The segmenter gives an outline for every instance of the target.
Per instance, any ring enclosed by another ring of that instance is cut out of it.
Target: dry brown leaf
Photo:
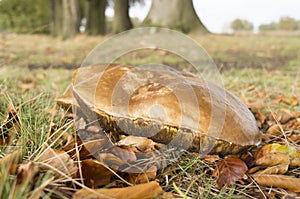
[[[155,150],[155,142],[152,141],[152,140],[145,137],[131,136],[126,136],[125,138],[120,140],[118,143],[119,146],[131,146],[135,147],[141,151],[144,152],[150,150]]]
[[[18,198],[20,197],[19,192],[25,189],[23,188],[26,187],[26,189],[30,190],[34,187],[34,183],[38,180],[38,168],[34,163],[30,161],[30,162],[19,165],[17,175],[15,179],[14,186],[10,191],[10,198]]]
[[[217,155],[206,155],[202,158],[207,162],[212,163],[217,161],[221,158]]]
[[[273,166],[283,164],[289,164],[290,162],[290,158],[288,154],[275,152],[273,153],[264,153],[264,151],[262,155],[256,155],[256,159],[255,161],[256,165],[269,166]]]
[[[217,177],[216,184],[218,189],[220,189],[225,185],[231,186],[232,184],[241,179],[242,179],[248,169],[245,163],[241,160],[237,158],[229,157],[217,163],[217,167],[215,169],[213,173],[214,176]]]
[[[90,140],[85,140],[83,143],[83,149],[79,152],[81,153],[85,152],[85,153],[89,152],[92,156],[99,152],[107,142],[108,141],[101,136],[102,135],[97,134],[95,134],[100,136],[97,138],[95,137]],[[80,153],[80,157],[83,157],[83,153],[82,156]]]
[[[289,98],[285,97],[282,97],[281,101],[286,104],[289,105],[293,104],[292,103],[292,102]]]
[[[133,184],[137,184],[146,183],[152,180],[154,180],[157,174],[157,167],[155,166],[151,166],[147,171],[140,173],[128,173],[128,181]],[[139,170],[136,171],[139,172]]]
[[[124,162],[127,163],[135,162],[137,159],[135,154],[132,148],[128,146],[124,146],[120,147],[116,146],[116,147],[111,148],[110,152],[117,156],[118,157]]]
[[[291,110],[284,108],[282,108],[281,111],[282,112],[286,114],[291,115],[291,116],[296,118],[299,117],[299,113],[297,112],[295,112]]]
[[[290,159],[297,157],[297,150],[293,147],[285,145],[281,145],[276,143],[272,144],[269,144],[262,147],[255,153],[255,159],[256,165],[271,166],[273,166],[281,164],[290,164]]]
[[[274,103],[279,103],[282,99],[283,97],[284,99],[284,95],[281,94],[275,97],[273,97],[271,101]]]
[[[42,156],[35,160],[39,165],[39,167],[43,170],[52,170],[56,173],[56,177],[61,177],[65,176],[62,174],[64,174],[70,177],[76,177],[78,169],[76,164],[75,163],[70,157],[66,151],[49,148],[42,154]]]
[[[300,167],[300,153],[298,153],[298,157],[296,157],[292,158],[290,163],[290,167]]]
[[[262,174],[284,174],[288,171],[289,165],[287,164],[281,164],[279,165],[268,167],[265,169],[257,172],[253,175]]]
[[[282,188],[287,189],[294,192],[300,192],[300,178],[293,177],[291,176],[281,175],[277,175],[261,174],[263,175],[257,174],[259,175],[252,175],[252,176],[257,183],[262,186],[273,187]]]
[[[299,103],[299,99],[296,95],[292,95],[291,99],[292,103],[293,106],[297,106]]]
[[[243,90],[247,92],[250,91],[254,90],[256,87],[256,85],[251,85],[247,87]]]
[[[300,118],[295,119],[297,120],[292,120],[289,124],[289,129],[292,130],[299,130],[300,128]]]
[[[69,86],[62,96],[56,99],[57,104],[60,106],[61,106],[70,111],[72,111],[71,108],[71,107],[73,103],[73,95],[72,91],[71,86]]]
[[[273,122],[279,121],[280,117],[280,114],[276,113],[272,113],[268,115],[267,118],[268,121],[275,121]]]
[[[257,110],[255,117],[256,115],[256,117],[260,122],[262,124],[265,122],[266,118],[266,116],[259,110]]]
[[[12,104],[9,104],[7,110],[7,114],[5,118],[1,121],[0,130],[1,131],[6,133],[1,136],[0,137],[0,145],[6,145],[17,136],[17,133],[20,126],[21,126],[19,117],[18,116],[19,109]]]
[[[25,163],[20,165],[18,169],[17,180],[17,184],[22,184],[22,183],[26,184],[27,182],[31,182],[35,181],[33,179],[38,173],[38,168],[34,163],[30,161],[31,162]]]
[[[281,116],[280,122],[281,124],[285,124],[286,123],[295,117],[292,116],[292,115],[285,113]]]
[[[86,185],[93,188],[97,188],[97,187],[109,184],[111,182],[111,178],[113,175],[113,173],[104,166],[100,164],[95,160],[90,159],[86,159],[81,162],[81,166],[82,176]]]
[[[281,135],[283,130],[284,130],[285,126],[277,124],[272,126],[267,130],[266,134],[273,136],[276,136]]]
[[[151,182],[137,185],[129,187],[121,188],[101,189],[97,189],[93,191],[85,189],[82,189],[78,191],[73,195],[73,199],[91,198],[96,199],[112,198],[117,199],[137,199],[141,198],[146,199],[150,199],[162,194],[163,192],[162,188],[160,186],[157,182],[153,181]],[[99,193],[99,195],[96,194]],[[96,193],[93,192],[98,192]]]
[[[35,83],[31,81],[24,81],[26,82],[22,82],[20,85],[21,91],[23,93],[27,91],[35,88]]]
[[[126,162],[125,162],[121,159],[115,155],[111,153],[100,153],[97,159],[101,161],[102,162],[103,162],[107,165],[108,165],[113,168],[117,168],[116,169],[121,166],[126,164]]]
[[[18,149],[20,150],[17,150],[0,159],[0,165],[2,166],[6,166],[4,167],[9,168],[8,171],[11,174],[16,172],[17,166],[21,161],[24,155],[24,150],[22,149]]]
[[[24,155],[24,150],[22,149],[18,149],[20,150],[17,150],[0,159],[0,165],[8,165],[12,163],[16,163],[16,164],[20,163],[20,162],[22,159]]]
[[[290,141],[295,142],[299,142],[300,140],[300,135],[292,133],[289,137]]]

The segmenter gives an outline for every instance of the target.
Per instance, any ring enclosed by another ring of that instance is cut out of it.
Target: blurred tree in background
[[[85,9],[85,13],[84,15],[86,19],[86,25],[85,30],[87,34],[92,35],[97,35],[99,34],[104,35],[106,32],[106,23],[105,10],[107,5],[107,1],[105,0],[86,0],[83,2],[87,5],[83,5],[81,6],[86,7]]]
[[[58,36],[62,34],[62,0],[50,0],[50,31],[53,37],[54,36]]]
[[[263,24],[259,26],[259,30],[262,31],[291,31],[300,30],[300,20],[298,20],[298,21],[293,18],[289,17],[281,17],[279,21],[280,22],[274,22],[267,24]]]
[[[290,30],[288,31],[296,30],[298,28],[297,25],[297,21],[294,19],[290,17],[282,17],[279,22],[278,28],[281,30]]]
[[[50,11],[51,15],[50,20],[50,25],[51,35],[56,36],[62,36],[63,40],[74,36],[79,32],[79,29],[81,17],[79,0],[50,0],[50,6],[47,7],[49,7],[48,12]]]
[[[90,35],[104,34],[108,33],[107,23],[105,15],[105,10],[108,5],[114,8],[114,15],[112,23],[111,32],[115,34],[129,29],[133,28],[133,24],[129,15],[129,8],[137,3],[144,3],[144,0],[2,0],[0,3],[0,30],[21,33],[45,33],[54,36],[58,36],[64,39],[72,37],[78,33],[80,29]],[[145,20],[143,25],[151,25],[176,29],[186,33],[196,30],[200,30],[203,34],[208,32],[197,16],[193,6],[192,0],[171,0],[153,0],[151,8]]]
[[[253,24],[250,22],[246,20],[238,19],[234,20],[231,24],[231,28],[235,31],[253,31]]]
[[[49,0],[2,0],[0,4],[0,30],[11,31],[9,32],[30,33],[49,33],[50,29],[49,22]]]
[[[112,32],[114,33],[118,33],[123,31],[131,29],[133,26],[129,16],[129,0],[114,0],[114,13],[113,28]]]
[[[171,0],[173,1],[167,0],[152,0],[152,4],[149,12],[143,23],[144,26],[154,26],[165,27],[169,28],[176,29],[183,32],[188,33],[196,30],[202,33],[208,33],[208,31],[202,23],[195,12],[192,0]]]
[[[79,0],[62,0],[62,36],[64,39],[72,37],[76,35],[79,31],[80,21],[81,21],[80,17]]]
[[[269,24],[262,24],[259,26],[259,30],[262,31],[274,31],[278,29],[278,24],[274,22],[273,22]]]

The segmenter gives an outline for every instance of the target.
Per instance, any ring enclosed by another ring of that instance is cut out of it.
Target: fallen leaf
[[[281,116],[280,122],[281,124],[285,124],[286,123],[295,117],[292,116],[292,115],[285,113]]]
[[[247,92],[250,91],[254,90],[256,87],[256,85],[251,85],[247,87],[243,90]]]
[[[72,86],[69,86],[62,96],[56,99],[57,104],[60,106],[61,106],[67,110],[72,111],[72,107],[71,109],[73,103],[74,103],[73,97],[73,93],[71,87]]]
[[[256,172],[255,175],[260,174],[284,174],[288,171],[289,165],[290,164],[281,164],[279,165],[268,167],[266,169]]]
[[[93,188],[97,188],[97,187],[109,184],[111,182],[111,178],[114,174],[104,166],[98,163],[97,164],[97,160],[90,159],[86,159],[81,162],[81,168],[82,176],[84,180],[85,185],[86,185]]]
[[[126,137],[122,139],[118,142],[118,146],[131,146],[135,147],[139,150],[143,152],[145,152],[149,150],[153,151],[154,149],[155,151],[155,142],[152,141],[152,140],[145,137],[131,136],[126,136]]]
[[[293,106],[297,106],[299,103],[299,99],[296,95],[292,95],[291,99],[292,103]]]
[[[282,188],[287,189],[294,192],[300,192],[300,178],[292,177],[293,176],[279,175],[260,174],[256,175],[252,175],[252,176],[257,183],[262,186],[273,187]]]
[[[282,99],[283,98],[285,97],[281,94],[275,97],[273,97],[271,101],[274,103],[279,103]]]
[[[290,159],[297,157],[298,152],[297,151],[294,147],[275,143],[273,144],[269,144],[262,147],[255,153],[255,161],[256,165],[271,166],[273,166],[281,164],[290,164]]]
[[[270,121],[274,121],[275,122],[279,121],[280,117],[280,114],[276,113],[273,113],[273,112],[267,116],[267,120]]]
[[[228,157],[223,160],[217,163],[217,165],[214,171],[213,172],[213,176],[217,177],[216,184],[217,184],[217,188],[220,189],[225,185],[228,186],[230,186],[237,181],[243,178],[243,177],[248,169],[245,163],[241,160],[237,158],[229,157]]]
[[[212,163],[217,161],[221,158],[217,155],[206,155],[202,158],[207,162]]]
[[[262,155],[257,155],[256,160],[255,158],[255,163],[256,165],[269,166],[273,166],[283,164],[289,164],[290,162],[290,158],[288,154],[275,152],[273,153],[265,153]]]
[[[266,134],[273,136],[276,136],[281,135],[285,127],[279,124],[277,124],[272,126],[267,130]]]
[[[35,83],[31,81],[24,81],[20,84],[21,92],[23,93],[27,91],[35,88]]]
[[[34,186],[34,183],[38,180],[38,176],[39,174],[37,165],[35,165],[31,160],[30,162],[19,165],[17,175],[15,179],[14,186],[10,191],[10,198],[20,198],[20,192],[24,192],[24,191],[25,186],[27,190],[31,190]]]
[[[282,97],[281,101],[286,104],[289,105],[293,104],[292,103],[292,102],[289,98],[285,97]]]
[[[262,124],[265,122],[266,118],[266,116],[259,110],[257,110],[255,117],[256,115],[256,117],[260,122]]]
[[[25,163],[20,165],[18,169],[17,180],[17,184],[28,184],[26,183],[31,182],[33,183],[34,179],[33,181],[34,176],[38,174],[38,167],[31,161],[27,163]]]
[[[300,152],[299,152],[291,159],[290,166],[291,167],[300,167]]]
[[[150,182],[129,187],[122,188],[100,189],[90,190],[86,189],[82,189],[78,191],[73,195],[73,199],[91,198],[98,199],[106,198],[125,199],[137,199],[141,198],[146,199],[150,199],[162,194],[163,194],[163,191],[159,184],[155,181]]]
[[[70,177],[76,177],[78,168],[74,161],[71,159],[68,153],[62,150],[48,148],[44,153],[33,161],[37,163],[38,163],[40,169],[45,170],[51,170],[55,172],[57,178],[60,177],[64,177],[64,175],[66,175]]]
[[[24,155],[24,150],[22,149],[18,149],[20,150],[17,150],[0,159],[0,166],[4,166],[5,168],[9,168],[8,171],[11,174],[15,173],[17,168],[17,166],[21,161]]]
[[[87,140],[84,140],[83,143],[83,147],[84,147],[83,151],[87,151],[93,156],[101,150],[105,145],[107,143],[107,139],[103,138],[103,136],[99,134],[95,134],[95,135]],[[82,157],[81,153],[80,156]]]
[[[0,130],[2,132],[4,132],[0,139],[0,145],[6,145],[17,136],[17,134],[18,130],[21,125],[21,123],[18,115],[19,109],[12,104],[9,104],[7,110],[7,114],[5,118],[1,121]]]
[[[24,155],[24,150],[22,149],[18,149],[20,150],[17,150],[11,153],[0,159],[0,165],[8,165],[12,163],[16,163],[16,164],[20,163]]]
[[[135,154],[132,148],[128,146],[124,146],[120,147],[116,146],[117,147],[112,147],[109,151],[121,159],[123,162],[128,163],[135,162],[137,159]]]
[[[157,174],[157,168],[156,166],[152,166],[144,172],[143,170],[137,169],[135,174],[132,172],[132,168],[128,174],[128,181],[133,184],[137,184],[146,183],[152,180],[154,180]]]
[[[126,164],[126,162],[125,162],[117,156],[111,153],[100,153],[97,159],[109,166],[113,168],[117,168],[116,169],[121,166]]]

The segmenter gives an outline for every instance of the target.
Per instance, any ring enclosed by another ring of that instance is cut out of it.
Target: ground
[[[43,143],[49,140],[49,134],[56,132],[70,121],[65,118],[66,112],[55,104],[55,99],[61,95],[70,83],[72,75],[74,69],[80,66],[81,62],[95,46],[109,37],[88,37],[84,35],[80,35],[73,39],[63,41],[58,38],[53,38],[43,35],[31,35],[1,34],[0,39],[0,132],[2,138],[0,149],[0,158],[19,148],[26,148],[26,154],[22,161],[27,162],[34,159],[42,148]],[[265,115],[272,113],[280,115],[284,109],[296,112],[300,111],[300,106],[292,102],[293,96],[299,97],[300,71],[300,41],[298,35],[287,36],[283,35],[241,35],[237,36],[227,35],[189,35],[202,46],[214,60],[220,71],[224,87],[242,99],[253,111],[254,115],[258,109]],[[190,153],[178,160],[179,168],[170,167],[159,173],[158,178],[165,191],[186,195],[193,198],[230,198],[236,195],[248,197],[255,197],[259,194],[269,197],[268,193],[275,192],[282,197],[286,192],[281,189],[262,188],[259,190],[258,185],[251,183],[246,186],[240,183],[220,191],[215,188],[212,172],[215,163],[207,163]],[[117,61],[124,63],[133,64],[148,63],[157,60],[165,64],[172,64],[178,67],[183,67],[185,62],[175,57],[161,53],[150,54],[146,51],[130,53]],[[18,110],[18,123],[17,136],[11,138],[8,146],[3,144],[7,131],[4,127],[7,116],[11,113],[11,105]],[[0,193],[2,197],[6,197],[10,194],[8,190],[15,188],[14,175],[5,175],[7,168],[1,168],[0,177]],[[36,182],[35,188],[39,186],[48,179],[46,174]],[[54,142],[53,148],[61,149],[65,143]],[[25,187],[20,193],[19,198],[31,192]],[[165,178],[171,171],[174,175],[166,183]],[[286,102],[277,98],[290,99],[290,104]],[[47,193],[51,196],[51,185],[50,187]],[[299,129],[295,132],[299,134]]]

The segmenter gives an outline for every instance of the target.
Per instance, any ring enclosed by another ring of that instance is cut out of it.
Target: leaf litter
[[[112,146],[104,152],[98,150],[107,145],[96,132],[102,130],[90,125],[86,130],[92,135],[90,142],[82,142],[78,137],[63,130],[60,131],[61,136],[56,142],[65,143],[62,151],[51,147],[46,147],[40,156],[26,163],[21,163],[20,158],[24,156],[24,150],[18,150],[0,159],[1,165],[8,165],[10,174],[16,173],[16,186],[23,184],[29,184],[33,192],[29,195],[33,198],[38,198],[46,194],[49,187],[53,186],[55,180],[65,178],[67,183],[63,185],[69,187],[72,191],[67,193],[74,198],[80,198],[88,196],[99,198],[115,197],[120,198],[127,196],[134,198],[146,197],[150,198],[164,194],[162,180],[159,173],[164,173],[165,171],[158,170],[155,164],[147,167],[142,172],[126,173],[126,168],[138,158],[159,148],[159,144],[149,139],[131,136],[126,136],[120,139],[116,146]],[[292,109],[282,108],[278,113],[272,112],[267,114],[261,105],[257,106],[254,101],[246,100],[257,119],[257,123],[263,134],[263,142],[254,155],[252,164],[248,169],[245,163],[248,165],[247,159],[242,156],[221,158],[215,155],[209,155],[202,157],[196,154],[191,154],[210,166],[206,173],[215,177],[216,188],[221,189],[235,185],[241,186],[253,183],[252,178],[258,185],[260,190],[263,189],[263,194],[270,193],[277,195],[284,196],[285,194],[277,190],[284,189],[290,192],[299,193],[300,184],[299,180],[300,154],[299,150],[300,138],[300,114]],[[17,134],[18,129],[13,129],[21,125],[18,116],[18,109],[11,104],[1,125],[1,131],[10,132],[2,138],[1,146],[8,143],[6,139]],[[287,97],[281,95],[273,97],[271,103],[282,103],[292,106],[296,106],[300,103],[298,97],[294,95]],[[48,179],[36,189],[32,183],[40,177],[42,173],[49,173]],[[50,108],[49,113],[52,121],[58,111],[54,108]],[[178,168],[165,175],[173,178],[178,174]],[[244,92],[255,92],[255,86],[248,86]],[[169,198],[176,197],[170,193]],[[247,193],[255,195],[254,189],[252,193]],[[118,192],[123,194],[114,195]],[[12,194],[17,194],[13,190]],[[92,158],[96,156],[97,160]]]

